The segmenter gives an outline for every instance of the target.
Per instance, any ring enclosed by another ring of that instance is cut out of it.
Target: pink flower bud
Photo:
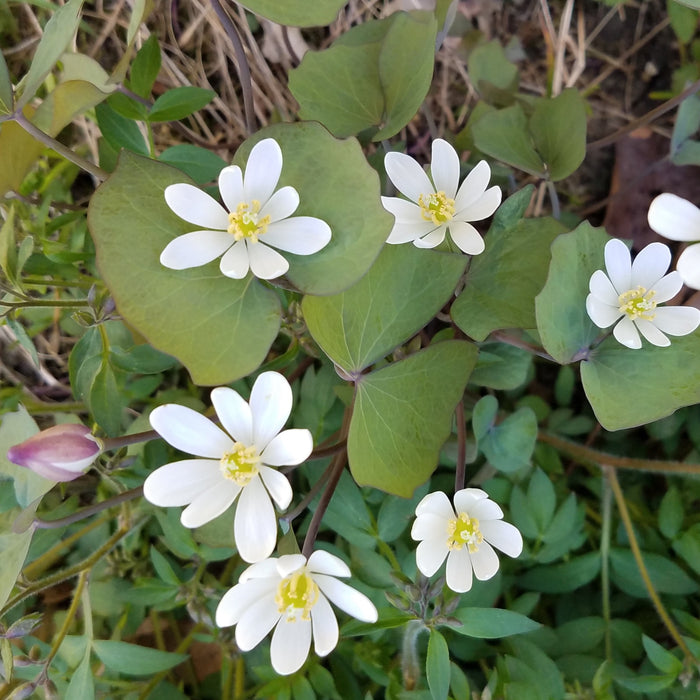
[[[89,428],[80,424],[61,424],[39,432],[18,445],[14,445],[8,450],[7,457],[11,462],[30,469],[41,476],[53,481],[60,482],[71,481],[82,475],[102,451],[101,442],[91,434]]]

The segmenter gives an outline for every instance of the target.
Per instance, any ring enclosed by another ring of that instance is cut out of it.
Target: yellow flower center
[[[444,191],[439,192],[427,195],[420,195],[418,201],[421,211],[422,218],[427,221],[432,221],[436,226],[451,221],[455,213],[455,200],[447,197]]]
[[[281,581],[278,587],[275,599],[279,612],[286,616],[287,621],[294,622],[301,620],[309,621],[311,610],[318,600],[319,596],[319,588],[306,569],[302,569],[289,575]]]
[[[252,243],[256,243],[259,237],[265,233],[270,222],[270,216],[258,217],[261,206],[259,200],[253,200],[251,205],[245,202],[241,202],[237,207],[236,212],[230,212],[228,216],[229,220],[228,233],[232,234],[237,242],[245,237]]]
[[[655,317],[654,311],[657,305],[653,298],[656,295],[654,290],[647,291],[644,287],[638,286],[637,288],[629,290],[620,295],[618,299],[620,313],[625,313],[630,320],[641,319],[649,321],[653,321]]]
[[[232,480],[242,487],[246,486],[259,471],[258,466],[260,462],[260,456],[255,447],[248,447],[237,441],[231,450],[223,455],[220,461],[221,471],[225,478]]]
[[[478,551],[479,546],[483,541],[483,536],[479,528],[479,521],[475,518],[471,518],[465,513],[459,513],[457,517],[448,521],[447,528],[448,538],[447,543],[448,549],[453,550],[453,549],[460,550],[465,544],[471,554]]]

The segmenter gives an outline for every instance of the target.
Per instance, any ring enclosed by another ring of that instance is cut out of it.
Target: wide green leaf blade
[[[242,166],[255,142],[268,137],[275,138],[281,147],[284,161],[280,185],[292,185],[299,194],[300,204],[294,216],[307,215],[317,217],[327,222],[332,232],[331,242],[318,253],[306,256],[284,253],[284,257],[291,263],[286,276],[296,288],[305,293],[322,295],[335,294],[349,287],[367,272],[379,253],[393,225],[393,217],[381,206],[379,179],[375,170],[367,163],[359,143],[354,139],[339,140],[330,135],[321,125],[312,123],[277,124],[256,133],[255,137],[246,141],[236,154],[235,162]]]
[[[454,631],[462,635],[484,639],[494,639],[529,632],[539,628],[540,624],[521,614],[507,609],[470,607],[457,609],[452,615],[462,623],[462,627],[455,627]]]
[[[12,114],[13,110],[13,87],[12,83],[4,56],[0,52],[0,115]]]
[[[94,640],[92,644],[93,650],[103,663],[111,670],[128,675],[137,676],[151,675],[171,668],[183,662],[188,658],[188,654],[169,652],[120,641],[108,640]]]
[[[355,285],[341,294],[327,297],[305,297],[302,307],[304,316],[312,336],[330,358],[348,372],[358,372],[381,358],[421,329],[449,299],[466,265],[466,257],[432,251],[420,250],[411,245],[387,245],[367,274]]]
[[[187,179],[182,173],[161,163],[123,152],[114,174],[100,187],[91,200],[88,215],[89,224],[96,247],[98,265],[122,315],[129,324],[142,334],[158,349],[175,356],[185,365],[197,384],[221,384],[249,374],[262,363],[279,329],[279,302],[276,294],[250,275],[244,280],[229,279],[220,273],[217,260],[200,268],[178,271],[163,267],[159,261],[159,255],[171,239],[196,228],[178,218],[165,203],[163,193],[166,186]]]
[[[437,465],[439,451],[451,431],[453,409],[460,399],[470,373],[476,361],[477,350],[474,345],[460,341],[445,341],[431,346],[405,359],[359,378],[356,385],[356,399],[348,439],[348,455],[351,472],[359,485],[369,485],[399,496],[410,497],[414,489],[426,481]]]
[[[194,86],[184,86],[171,89],[156,99],[148,116],[148,122],[174,121],[182,119],[206,106],[215,96],[214,91]]]
[[[564,364],[572,361],[580,351],[585,350],[601,332],[591,321],[586,310],[585,301],[588,294],[590,277],[596,269],[604,269],[604,248],[610,238],[602,228],[594,228],[587,222],[583,222],[573,231],[559,237],[551,247],[551,262],[547,281],[535,301],[537,324],[543,346],[557,362]]]
[[[302,27],[324,26],[333,22],[342,7],[346,4],[347,0],[315,0],[311,2],[307,0],[262,0],[245,0],[239,4],[253,12],[269,19],[279,24]]]
[[[450,678],[450,658],[449,649],[446,640],[438,630],[434,628],[430,630],[426,661],[426,676],[431,695],[433,700],[447,700],[449,692]]]

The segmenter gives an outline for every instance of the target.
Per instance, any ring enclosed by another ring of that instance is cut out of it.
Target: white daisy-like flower
[[[447,558],[446,581],[449,588],[460,593],[471,590],[473,575],[479,580],[488,580],[496,574],[499,566],[498,557],[493,547],[512,557],[520,556],[523,546],[522,536],[516,527],[502,520],[503,514],[501,509],[482,489],[466,488],[456,492],[454,496],[454,509],[445,493],[435,492],[428,494],[421,500],[416,509],[416,518],[411,531],[411,537],[420,542],[416,551],[417,568],[426,576],[432,576]]]
[[[144,497],[154,505],[167,507],[187,505],[181,516],[182,525],[191,528],[198,527],[216,518],[238,500],[234,521],[234,538],[241,557],[248,562],[257,562],[269,556],[274,549],[277,537],[277,522],[271,496],[281,511],[289,506],[293,494],[288,479],[274,467],[299,464],[308,458],[313,448],[311,432],[306,429],[291,429],[280,432],[291,413],[293,396],[289,383],[280,373],[264,372],[255,380],[249,404],[233,389],[225,387],[215,388],[211,394],[212,403],[225,432],[206,417],[184,406],[169,404],[158,407],[150,414],[151,425],[166,441],[178,449],[198,456],[198,458],[169,463],[152,472],[144,482]]]
[[[201,266],[221,256],[220,269],[224,275],[237,279],[246,278],[249,268],[256,277],[263,279],[277,278],[287,272],[290,263],[273,248],[299,255],[308,255],[318,252],[330,241],[331,231],[327,223],[318,218],[306,216],[291,217],[299,204],[299,195],[293,187],[287,186],[275,191],[282,171],[282,152],[275,139],[263,139],[251,149],[244,175],[240,167],[234,165],[223,168],[217,180],[225,208],[205,192],[190,184],[180,183],[165,187],[165,200],[172,211],[185,221],[203,228],[180,236],[171,241],[161,253],[160,262],[166,267],[178,270]]]
[[[248,567],[241,575],[238,583],[223,596],[216,611],[216,624],[220,627],[236,625],[235,637],[237,644],[242,651],[252,650],[274,628],[271,644],[271,660],[274,670],[281,675],[291,674],[300,669],[308,655],[313,636],[315,652],[320,656],[326,656],[336,647],[339,636],[338,623],[329,601],[350,615],[364,622],[376,622],[377,610],[371,601],[363,594],[335,577],[350,577],[351,571],[340,558],[321,550],[312,553],[308,560],[302,554],[284,555],[278,558],[270,558]]]
[[[653,200],[648,211],[648,219],[649,225],[654,231],[668,239],[676,241],[689,242],[700,241],[700,209],[687,200],[670,193],[662,193]],[[687,247],[681,254],[678,260],[676,268],[685,284],[693,289],[700,290],[700,243],[696,243]]]
[[[606,328],[616,323],[612,334],[623,345],[632,349],[639,349],[642,345],[640,334],[649,342],[660,347],[670,346],[670,341],[666,335],[681,336],[693,332],[700,324],[700,310],[686,306],[659,307],[658,305],[674,297],[681,289],[683,282],[677,270],[665,275],[671,262],[671,253],[668,247],[658,242],[648,245],[638,254],[633,263],[627,246],[620,239],[613,239],[606,244],[604,256],[607,274],[601,270],[594,271],[589,283],[590,294],[586,297],[586,309],[591,320],[600,328]]]
[[[459,187],[460,167],[459,158],[454,148],[441,138],[432,142],[432,156],[430,168],[430,178],[416,160],[405,154],[393,152],[387,154],[384,162],[387,175],[395,186],[408,200],[396,197],[382,197],[382,204],[395,218],[395,224],[387,240],[388,244],[399,244],[411,242],[418,248],[432,248],[441,244],[448,230],[453,241],[464,253],[475,255],[484,251],[484,241],[474,226],[469,222],[482,220],[492,215],[501,203],[501,189],[496,186],[487,189],[491,173],[488,163],[482,160],[473,169]]]

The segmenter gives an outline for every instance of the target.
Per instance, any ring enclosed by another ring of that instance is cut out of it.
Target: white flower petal
[[[192,224],[208,229],[226,230],[229,224],[228,213],[221,205],[209,195],[195,186],[184,183],[177,183],[165,188],[164,194],[167,205],[180,218]]]
[[[649,226],[657,233],[671,240],[680,241],[700,241],[700,209],[690,202],[674,194],[668,193],[662,193],[653,200],[649,208],[648,217]]]
[[[285,186],[273,194],[265,205],[259,212],[259,217],[269,216],[272,223],[277,222],[292,215],[299,205],[299,196],[295,188],[289,186]]]
[[[591,293],[595,298],[609,306],[619,306],[619,294],[606,274],[601,270],[596,270],[592,275],[589,282],[589,289]]]
[[[337,607],[353,617],[365,622],[376,622],[378,616],[376,608],[369,598],[354,588],[333,577],[322,574],[314,574],[313,578],[327,598]]]
[[[471,170],[462,183],[455,198],[455,212],[461,212],[466,209],[482,197],[486,191],[491,175],[490,167],[486,161],[482,160]]]
[[[202,457],[218,459],[233,446],[233,442],[229,436],[207,418],[193,410],[177,404],[168,404],[158,407],[151,412],[149,420],[153,429],[171,445],[182,451]]]
[[[472,586],[472,566],[467,549],[464,547],[460,549],[451,550],[447,558],[446,575],[446,581],[449,588],[454,591],[460,593],[466,592],[470,590]]]
[[[395,217],[397,223],[410,223],[414,224],[421,223],[435,225],[431,222],[428,222],[423,219],[421,208],[416,204],[407,200],[396,197],[381,197],[383,207]]]
[[[289,429],[280,433],[270,441],[261,456],[263,463],[271,466],[296,465],[300,464],[308,458],[313,449],[313,440],[309,429]]]
[[[395,223],[386,241],[389,244],[401,244],[415,241],[419,237],[436,230],[435,223],[423,221],[422,222],[410,223],[399,222]]]
[[[311,622],[306,620],[288,621],[283,615],[274,631],[270,649],[272,666],[279,675],[289,675],[299,670],[308,656],[311,640]]]
[[[668,301],[677,295],[683,287],[683,281],[681,275],[677,271],[673,271],[660,279],[652,288],[655,293],[653,300],[658,304]]]
[[[495,520],[503,518],[503,512],[499,505],[490,499],[486,498],[477,502],[470,508],[469,513],[470,516],[478,519],[480,523],[489,520]]]
[[[601,328],[607,328],[623,315],[617,306],[611,306],[601,301],[592,294],[589,294],[586,299],[586,308],[588,315],[595,325]]]
[[[280,510],[285,510],[289,505],[293,497],[293,492],[290,484],[286,476],[277,470],[261,464],[260,471],[260,476],[267,490],[277,505]]]
[[[638,330],[643,336],[648,341],[654,345],[661,347],[668,347],[672,342],[656,327],[655,323],[641,319],[636,319],[634,322]]]
[[[287,260],[273,249],[259,241],[256,243],[248,243],[248,256],[251,270],[256,277],[267,280],[276,278],[286,273],[289,267]]]
[[[308,568],[309,572],[314,573],[324,574],[332,576],[349,577],[351,574],[349,567],[338,557],[323,550],[316,550],[310,556],[308,562]]]
[[[327,223],[318,218],[306,216],[300,216],[285,219],[276,223],[271,224],[262,239],[264,243],[284,251],[299,255],[310,255],[316,253],[327,245],[331,238],[331,230]]]
[[[448,225],[449,232],[454,242],[458,247],[463,252],[469,255],[477,255],[483,252],[485,248],[485,244],[483,239],[476,229],[468,222],[452,220]]]
[[[672,257],[670,249],[665,245],[657,241],[646,246],[637,254],[632,265],[631,288],[635,288],[639,285],[647,289],[651,288],[654,285],[664,276],[670,265]]]
[[[681,276],[685,284],[694,289],[700,289],[700,244],[690,245],[680,256],[677,265],[677,271]]]
[[[511,557],[516,557],[521,554],[523,546],[523,542],[521,534],[515,526],[501,520],[480,521],[480,529],[485,539],[492,545]]]
[[[622,344],[631,349],[639,349],[642,345],[640,336],[633,322],[628,317],[623,317],[618,324],[614,327],[613,332],[614,337]]]
[[[332,609],[328,601],[323,594],[320,594],[318,599],[311,611],[311,618],[315,653],[322,657],[328,655],[336,646],[338,642],[339,634],[338,624]]]
[[[418,163],[411,157],[403,153],[391,152],[385,156],[384,165],[388,176],[394,185],[400,192],[416,203],[421,195],[431,194],[435,191],[427,175]]]
[[[446,141],[442,139],[435,139],[432,144],[431,153],[431,172],[432,178],[436,191],[444,191],[446,196],[451,199],[455,198],[459,181],[460,171],[460,164],[459,157],[455,149]]]
[[[211,399],[217,415],[223,426],[233,439],[246,445],[251,445],[253,441],[252,418],[250,407],[238,393],[229,387],[218,387],[211,392]]]
[[[413,540],[436,539],[443,537],[447,538],[447,519],[441,516],[430,513],[423,513],[416,518],[412,526],[411,532],[411,536]]]
[[[240,167],[234,165],[223,168],[219,175],[218,182],[219,190],[224,203],[230,212],[236,212],[238,205],[245,202],[243,186],[243,175]]]
[[[273,438],[280,432],[291,413],[293,398],[291,387],[285,377],[277,372],[269,371],[259,375],[255,382],[251,392],[250,403],[253,419],[253,440],[259,450],[263,450]]]
[[[499,564],[498,557],[493,548],[485,541],[479,545],[477,552],[470,552],[469,555],[476,578],[483,581],[492,578],[498,570]]]
[[[278,609],[274,597],[277,588],[276,584],[274,588],[269,594],[262,597],[252,604],[243,613],[236,627],[235,638],[237,644],[242,651],[248,651],[258,645],[262,640],[278,622],[282,616]]]
[[[212,486],[221,483],[223,479],[218,461],[203,459],[192,459],[170,463],[160,467],[148,475],[144,483],[144,497],[152,504],[163,507],[182,506],[188,504],[200,494],[204,492]]]
[[[502,192],[498,186],[494,186],[485,191],[477,200],[460,210],[456,210],[455,219],[470,221],[480,221],[493,215],[501,203],[502,197]]]
[[[693,332],[700,324],[700,310],[694,307],[685,306],[681,307],[674,306],[657,308],[655,318],[653,323],[659,330],[674,336],[682,336]]]
[[[233,237],[224,231],[201,230],[181,235],[171,241],[160,254],[160,263],[165,267],[176,270],[188,269],[206,264],[217,258],[230,248],[233,243]]]
[[[216,626],[221,627],[232,626],[238,622],[250,606],[262,599],[267,598],[269,603],[274,603],[274,597],[279,582],[274,579],[268,579],[252,582],[239,583],[226,592],[217,606],[216,615]]]
[[[180,519],[183,526],[189,528],[197,528],[216,518],[228,509],[233,503],[240,492],[242,488],[230,480],[222,479],[208,487],[206,491],[199,493],[183,511]]]
[[[307,562],[306,557],[300,554],[282,555],[276,561],[277,574],[282,578],[285,578],[305,566]]]
[[[450,551],[447,546],[447,537],[446,535],[441,538],[429,539],[424,540],[418,544],[416,551],[416,563],[418,568],[424,575],[429,577],[433,575],[440,567]]]
[[[470,513],[471,509],[477,502],[488,499],[488,494],[481,489],[471,487],[458,490],[453,497],[456,512]]]
[[[241,557],[245,562],[258,562],[269,556],[274,549],[277,539],[277,522],[273,505],[267,492],[259,476],[255,476],[243,489],[238,501],[234,521],[234,538]]]
[[[430,513],[439,516],[445,520],[452,519],[456,517],[452,504],[446,494],[441,491],[437,491],[428,494],[421,499],[416,508],[416,515],[419,516],[425,513]]]
[[[246,165],[243,185],[246,202],[259,201],[263,208],[276,188],[281,173],[283,162],[282,153],[279,145],[274,139],[268,138],[257,143],[251,150]]]
[[[612,239],[606,244],[604,254],[607,274],[619,295],[631,289],[631,258],[630,253],[626,245],[620,239]]]
[[[416,238],[413,242],[414,246],[421,248],[433,248],[440,244],[444,240],[447,228],[446,225],[441,225],[440,227],[424,236],[420,238]]]
[[[281,581],[282,577],[279,573],[278,568],[278,564],[279,560],[275,558],[270,558],[254,563],[247,567],[241,574],[238,581],[242,583],[255,579],[272,579],[276,582],[275,586]]]
[[[243,279],[247,275],[250,265],[247,245],[245,239],[241,239],[232,246],[223,256],[220,262],[220,270],[225,276],[236,279]]]

